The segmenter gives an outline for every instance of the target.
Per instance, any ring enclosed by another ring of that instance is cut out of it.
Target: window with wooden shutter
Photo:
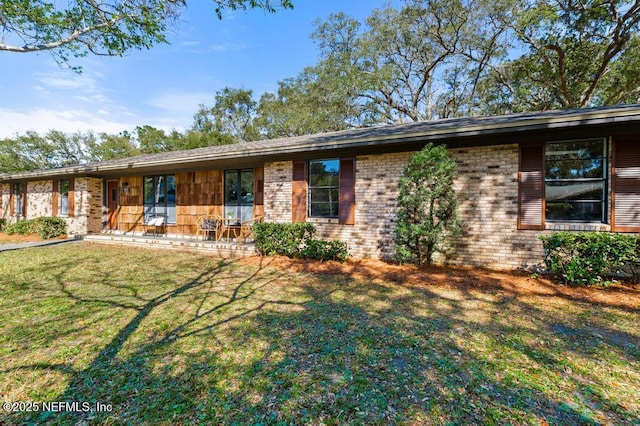
[[[26,208],[27,197],[27,193],[26,189],[27,185],[26,182],[19,182],[11,184],[11,215],[26,217],[27,213]]]
[[[307,214],[307,173],[306,169],[307,161],[293,161],[292,180],[292,222],[305,222]]]
[[[352,225],[355,223],[355,159],[350,158],[340,160],[339,181],[339,220],[341,224]]]
[[[616,138],[614,148],[613,174],[612,189],[612,230],[620,232],[640,232],[640,138],[636,137]]]
[[[519,181],[518,214],[518,229],[525,230],[540,230],[544,229],[544,160],[544,144],[537,144],[535,145],[520,145],[519,160],[519,170],[518,177]]]

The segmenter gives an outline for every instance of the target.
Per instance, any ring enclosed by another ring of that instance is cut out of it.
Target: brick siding
[[[457,176],[455,186],[459,204],[459,211],[464,229],[464,235],[456,240],[452,254],[445,260],[449,263],[511,269],[538,265],[543,259],[542,245],[538,240],[539,231],[517,231],[518,145],[512,145],[480,147],[448,150],[457,165]],[[389,258],[393,251],[393,231],[397,201],[397,186],[404,167],[413,153],[395,153],[380,155],[356,156],[356,202],[355,225],[340,225],[336,219],[306,219],[316,225],[319,237],[344,241],[349,245],[350,253],[355,257]],[[265,220],[272,222],[291,222],[291,161],[265,164]]]

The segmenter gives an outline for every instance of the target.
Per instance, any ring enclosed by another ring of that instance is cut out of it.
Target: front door
[[[107,208],[108,212],[107,225],[107,229],[112,230],[116,230],[118,226],[118,180],[107,181]]]

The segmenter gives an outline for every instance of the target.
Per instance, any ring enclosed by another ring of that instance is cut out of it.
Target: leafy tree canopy
[[[520,5],[520,13],[510,26],[523,54],[493,69],[485,84],[486,97],[489,113],[564,108],[579,108],[637,102],[640,92],[640,1],[612,0],[587,0],[577,2],[573,0],[538,0]]]
[[[97,2],[93,0],[48,1],[38,0],[0,0],[0,51],[23,53],[42,51],[51,51],[56,59],[61,63],[67,63],[72,56],[78,57],[89,54],[119,56],[133,49],[149,48],[155,44],[168,42],[165,35],[168,28],[187,4],[186,0],[114,0]],[[293,8],[292,0],[212,0],[218,17],[222,17],[223,9],[246,10],[252,8],[259,8],[273,13],[279,8]]]
[[[214,105],[209,108],[201,104],[198,111],[194,116],[193,130],[208,133],[215,132],[229,136],[234,138],[238,141],[251,141],[259,139],[259,135],[253,123],[255,116],[257,104],[253,99],[251,90],[239,89],[226,87],[216,93]]]

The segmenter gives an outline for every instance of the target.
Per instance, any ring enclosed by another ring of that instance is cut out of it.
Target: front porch
[[[89,234],[84,236],[84,241],[118,245],[125,245],[143,247],[192,251],[204,253],[209,253],[215,256],[223,258],[233,258],[248,257],[257,255],[254,243],[246,243],[231,241],[223,241],[203,240],[199,237],[188,235],[177,235],[173,234],[163,235],[148,235],[150,234],[137,235],[117,233],[101,233],[99,234]]]

